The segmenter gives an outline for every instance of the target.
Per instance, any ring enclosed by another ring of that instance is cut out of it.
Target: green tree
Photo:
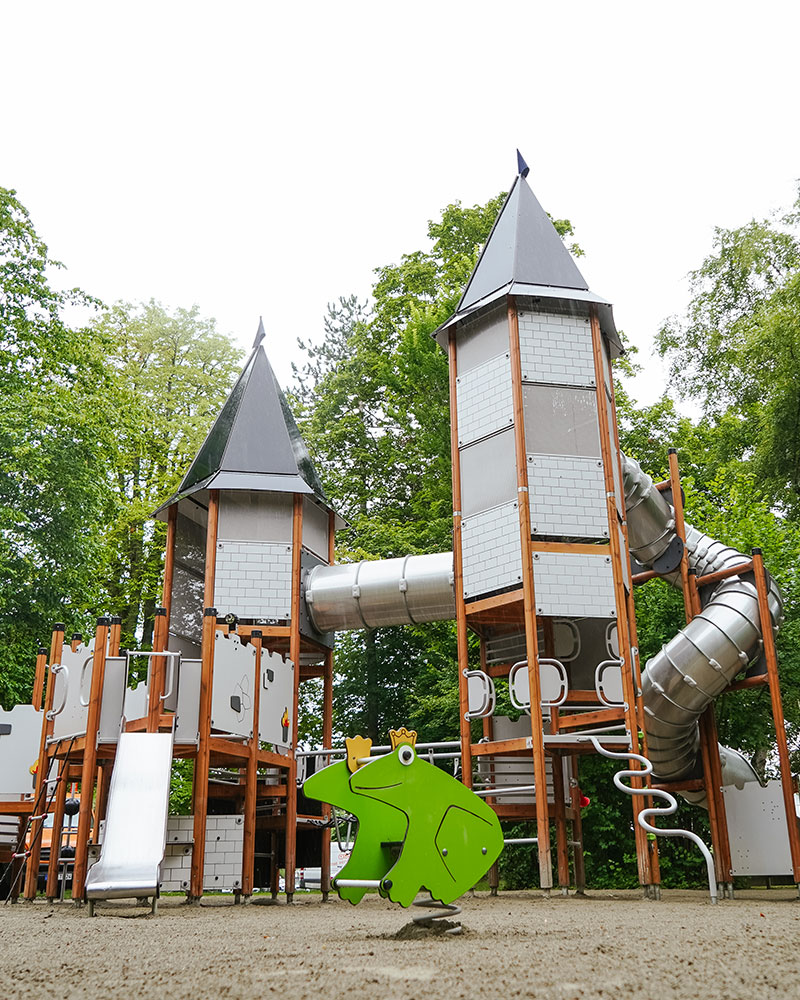
[[[160,603],[165,525],[151,519],[152,513],[177,487],[225,399],[238,371],[242,353],[228,338],[217,331],[214,319],[201,318],[198,308],[169,310],[153,300],[135,306],[121,302],[104,311],[93,324],[93,334],[102,342],[112,385],[111,396],[114,406],[112,441],[105,454],[109,499],[108,517],[101,531],[103,545],[98,570],[103,605],[123,618],[123,642],[130,645],[139,639],[147,646],[151,643],[155,608]]]
[[[91,330],[72,329],[63,318],[69,307],[93,307],[94,301],[78,290],[58,291],[51,282],[52,272],[62,266],[49,257],[47,246],[37,234],[27,211],[12,190],[0,188],[0,630],[4,636],[0,656],[0,703],[10,706],[30,697],[36,646],[47,642],[53,623],[66,620],[81,625],[80,612],[95,587],[93,578],[100,547],[97,527],[108,499],[103,469],[103,449],[109,443],[107,389],[102,350]]]

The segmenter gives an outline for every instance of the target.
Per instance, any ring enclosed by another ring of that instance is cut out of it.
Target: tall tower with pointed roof
[[[193,842],[189,898],[198,899],[216,876],[205,871],[205,846],[209,800],[217,794],[209,769],[228,764],[247,764],[247,789],[244,806],[245,865],[239,889],[248,896],[253,888],[256,801],[265,793],[257,791],[256,769],[268,766],[281,776],[275,795],[266,801],[275,833],[282,828],[287,892],[292,894],[298,828],[327,844],[328,832],[297,815],[296,759],[299,688],[301,680],[323,678],[324,691],[323,739],[331,745],[332,635],[316,631],[302,599],[304,577],[312,568],[333,563],[334,533],[340,520],[330,506],[289,407],[264,351],[264,328],[260,322],[253,348],[237,381],[175,494],[155,514],[168,523],[163,608],[156,622],[154,648],[182,653],[181,686],[197,685],[199,727],[193,786]],[[172,684],[157,657],[150,677],[150,702],[157,717],[161,692]]]
[[[624,710],[627,727],[636,727],[632,630],[629,621],[630,580],[611,362],[622,351],[610,304],[593,293],[527,182],[528,169],[520,155],[518,172],[454,314],[433,334],[449,356],[454,515],[454,582],[458,628],[462,755],[466,775],[472,758],[488,761],[526,745],[532,748],[536,789],[545,789],[554,778],[558,749],[558,706],[550,706],[542,677],[563,678],[563,690],[595,687],[595,669],[604,661],[623,664]],[[494,719],[484,718],[484,743],[478,748],[471,741],[467,632],[480,635],[483,664],[530,700],[530,719],[503,733]],[[535,804],[541,886],[552,886],[548,797],[537,793]],[[646,842],[638,843],[641,881],[648,883]],[[607,711],[620,716],[622,705]]]

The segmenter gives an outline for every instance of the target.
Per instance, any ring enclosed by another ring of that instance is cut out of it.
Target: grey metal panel
[[[218,537],[231,540],[244,540],[292,542],[293,502],[291,495],[243,491],[222,491],[219,501],[219,514]]]
[[[523,401],[527,452],[532,453],[600,457],[601,453],[595,391],[581,388],[525,384],[523,388]]]
[[[98,739],[99,743],[114,743],[118,739],[127,683],[127,656],[119,657],[106,657],[103,678],[103,687],[99,725]]]
[[[0,736],[0,798],[18,798],[33,791],[34,778],[29,770],[38,758],[43,718],[43,712],[30,705],[20,704],[6,712],[0,707],[0,727],[7,727],[8,731]]]
[[[457,374],[463,374],[492,358],[509,351],[509,333],[507,311],[504,304],[488,311],[471,320],[466,320],[460,329],[456,342],[457,366]]]
[[[515,499],[517,492],[515,445],[513,426],[499,433],[460,449],[459,456],[460,461],[462,514],[467,516]]]
[[[327,563],[328,557],[328,541],[329,537],[328,522],[328,512],[317,504],[307,498],[304,498],[303,509],[303,527],[302,544],[308,549]]]
[[[271,743],[277,747],[285,749],[292,746],[292,727],[294,692],[294,665],[290,659],[285,659],[278,653],[270,654],[265,648],[262,652],[261,671],[261,687],[259,707],[259,740]]]
[[[509,353],[504,353],[483,363],[464,375],[458,375],[456,389],[457,401],[458,437],[459,446],[478,440],[513,424],[513,402]]]
[[[202,662],[199,658],[195,659],[188,659],[182,658],[180,664],[180,674],[178,686],[178,695],[175,713],[175,742],[180,744],[199,743],[199,706],[202,666]]]
[[[528,476],[532,534],[541,537],[569,537],[602,539],[608,537],[608,517],[605,485],[602,461],[596,458],[538,454],[528,456]]]
[[[90,899],[154,895],[158,890],[160,865],[164,855],[172,756],[172,734],[150,733],[122,733],[118,742],[111,783],[100,860],[89,869],[86,881],[86,895]]]
[[[215,634],[214,663],[211,714],[211,726],[214,730],[249,738],[253,732],[253,694],[255,682],[255,648],[250,644],[244,646],[236,635],[225,636],[219,630]]]
[[[523,381],[592,387],[595,383],[595,372],[591,329],[588,317],[565,315],[520,308],[518,312],[521,362]]]
[[[792,875],[792,862],[780,780],[772,780],[764,788],[756,782],[749,782],[738,788],[732,784],[722,787],[731,850],[732,874],[737,876],[772,875]]]
[[[473,599],[479,596],[521,583],[520,529],[517,502],[513,502],[470,516],[462,521],[463,590],[465,598]]]
[[[607,617],[616,616],[616,610],[611,562],[610,556],[601,552],[596,555],[580,553],[536,552],[533,558],[536,613],[544,616],[579,617]]]
[[[524,178],[518,176],[495,223],[477,264],[459,303],[458,310],[466,308],[513,280],[532,284],[588,290],[588,286],[553,225]]]

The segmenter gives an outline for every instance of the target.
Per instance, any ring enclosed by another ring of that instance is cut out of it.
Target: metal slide
[[[89,870],[86,882],[86,894],[92,916],[95,900],[127,897],[152,898],[152,911],[156,910],[161,865],[165,850],[173,740],[173,733],[120,733],[112,776],[100,858]]]
[[[648,752],[656,777],[663,781],[679,780],[695,772],[699,754],[698,720],[703,711],[758,654],[761,647],[761,627],[755,583],[745,574],[724,579],[703,599],[703,610],[647,663],[642,677]],[[630,551],[641,564],[651,567],[675,539],[674,510],[635,460],[622,456]],[[701,576],[751,561],[748,557],[686,524],[686,547],[689,567]],[[750,763],[737,751],[720,746],[723,785],[759,780]],[[781,594],[775,582],[768,577],[771,624],[776,631],[783,620]],[[705,792],[682,792],[683,797],[705,807]],[[677,571],[665,578],[680,587],[680,576]]]
[[[643,673],[643,693],[649,754],[658,780],[680,780],[696,772],[699,764],[698,719],[704,710],[760,651],[761,633],[756,587],[746,574],[725,579],[705,597],[703,611],[649,661]],[[312,619],[319,631],[404,624],[454,618],[452,553],[437,554],[315,568],[306,580],[306,602]],[[673,508],[635,461],[622,455],[624,487],[631,552],[642,565],[654,566],[673,544],[676,536]],[[686,524],[686,544],[689,566],[702,576],[733,565],[750,563],[750,558]],[[759,780],[749,762],[736,750],[720,747],[723,785]],[[769,604],[773,628],[777,629],[783,620],[781,593],[770,578]],[[683,792],[684,798],[705,807],[705,792]],[[664,578],[680,587],[680,575],[676,571]]]

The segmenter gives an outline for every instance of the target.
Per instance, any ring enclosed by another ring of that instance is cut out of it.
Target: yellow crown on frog
[[[413,747],[416,743],[417,737],[417,731],[409,730],[404,726],[397,730],[392,729],[389,734],[393,751],[401,744],[409,744]]]

